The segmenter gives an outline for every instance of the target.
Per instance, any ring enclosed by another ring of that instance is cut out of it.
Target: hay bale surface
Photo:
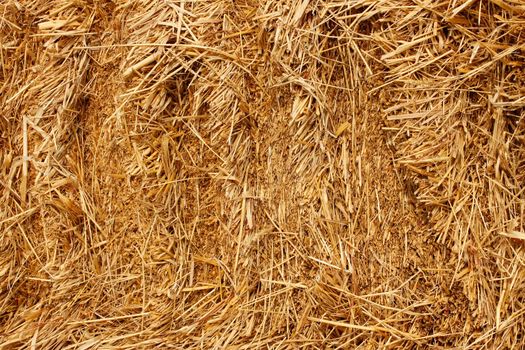
[[[17,349],[233,348],[477,349],[525,347],[525,69],[525,6],[521,0],[460,1],[378,0],[337,1],[319,0],[198,0],[127,0],[3,0],[0,11],[0,348]]]

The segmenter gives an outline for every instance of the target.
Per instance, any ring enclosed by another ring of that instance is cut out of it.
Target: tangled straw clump
[[[130,0],[124,3],[107,0],[5,0],[0,6],[0,347],[40,349],[139,348],[424,348],[463,349],[520,348],[524,346],[525,294],[525,77],[524,64],[525,6],[518,0],[411,1],[405,0],[325,1]]]

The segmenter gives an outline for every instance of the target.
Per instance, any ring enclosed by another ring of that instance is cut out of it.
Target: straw
[[[252,349],[256,348],[289,349],[483,349],[524,347],[525,239],[525,78],[525,7],[521,0],[461,1],[391,0],[319,1],[129,0],[125,2],[74,0],[3,0],[0,11],[0,348],[41,349]]]

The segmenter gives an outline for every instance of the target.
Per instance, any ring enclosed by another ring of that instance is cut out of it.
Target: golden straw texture
[[[0,8],[0,349],[487,349],[525,349],[525,3],[521,0],[127,0],[2,0]]]

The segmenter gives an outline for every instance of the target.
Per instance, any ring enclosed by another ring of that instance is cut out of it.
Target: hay
[[[524,348],[525,292],[525,78],[524,63],[525,7],[520,0],[413,1],[403,0],[316,1],[132,0],[122,3],[105,0],[4,0],[0,5],[0,348],[54,349],[129,348],[408,348]]]

